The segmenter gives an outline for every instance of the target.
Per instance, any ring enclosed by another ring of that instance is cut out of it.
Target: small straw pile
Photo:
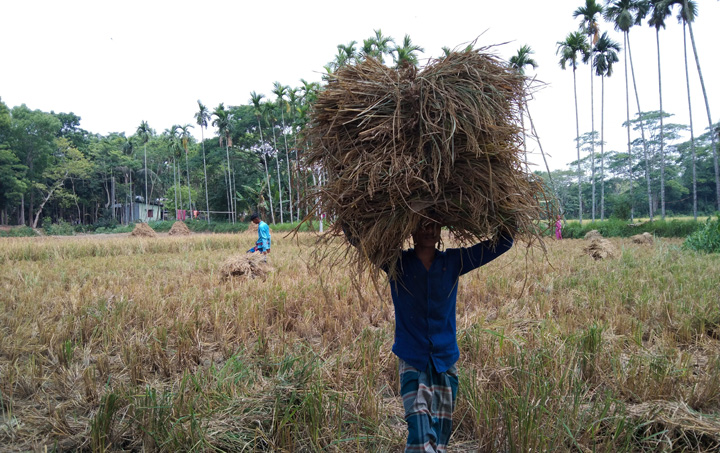
[[[267,263],[266,256],[258,253],[234,255],[226,259],[219,269],[220,276],[222,280],[227,280],[233,277],[239,277],[247,279],[251,279],[260,278],[264,281],[273,268]]]
[[[190,229],[187,226],[184,222],[180,221],[175,221],[177,222],[174,222],[169,232],[169,235],[173,236],[174,235],[190,235],[191,233]]]
[[[602,239],[603,237],[601,233],[597,230],[590,230],[585,234],[584,239],[587,240]]]
[[[130,235],[132,237],[149,237],[153,238],[157,237],[157,233],[146,223],[137,223],[134,228]]]
[[[654,239],[652,235],[648,232],[644,232],[644,233],[632,236],[631,238],[632,242],[636,244],[647,245],[653,245],[654,243]]]
[[[369,262],[389,268],[392,273],[405,241],[422,221],[432,220],[443,224],[462,245],[496,237],[501,233],[524,234],[526,239],[541,239],[537,220],[548,215],[541,206],[545,199],[540,183],[523,169],[522,136],[519,124],[520,107],[525,95],[524,78],[485,49],[451,52],[447,57],[431,61],[421,70],[408,65],[394,70],[371,58],[355,65],[344,66],[332,75],[313,107],[307,138],[309,150],[306,156],[308,164],[326,171],[327,183],[308,196],[308,200],[334,220],[326,238],[345,230],[357,240],[357,249],[351,252],[362,267]]]
[[[590,256],[595,260],[601,260],[609,258],[614,258],[617,253],[616,249],[612,243],[609,240],[601,238],[593,239],[588,246],[584,248],[584,252]]]

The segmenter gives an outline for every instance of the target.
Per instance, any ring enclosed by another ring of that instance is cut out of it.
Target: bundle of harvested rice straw
[[[552,214],[545,213],[545,196],[540,183],[523,169],[522,132],[519,119],[525,92],[525,82],[522,75],[483,48],[451,53],[442,59],[432,60],[421,71],[413,66],[390,68],[371,58],[357,64],[343,67],[331,76],[313,107],[307,135],[308,146],[307,163],[326,172],[327,183],[308,196],[308,201],[317,201],[317,208],[334,220],[327,237],[345,230],[357,239],[354,255],[361,267],[370,263],[389,267],[391,272],[407,238],[426,219],[442,223],[462,245],[495,238],[503,231],[530,240],[541,237],[537,220]]]
[[[239,254],[228,257],[222,264],[219,269],[219,273],[221,280],[226,280],[235,277],[239,277],[247,279],[252,279],[259,278],[264,281],[273,268],[268,264],[266,256],[258,253],[251,254]]]
[[[153,238],[157,237],[157,233],[146,223],[137,223],[134,228],[130,235],[132,237],[149,237]]]

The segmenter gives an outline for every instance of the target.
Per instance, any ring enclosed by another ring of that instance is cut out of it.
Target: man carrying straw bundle
[[[306,164],[323,170],[326,182],[306,198],[334,221],[322,237],[331,247],[316,248],[320,254],[345,249],[357,267],[357,276],[368,270],[375,281],[380,269],[388,275],[395,312],[395,342],[392,350],[400,359],[401,390],[408,426],[407,451],[445,451],[452,427],[452,416],[458,384],[455,364],[459,358],[455,314],[459,276],[485,264],[506,252],[520,235],[529,243],[541,237],[538,220],[549,217],[540,206],[548,206],[539,180],[525,171],[519,115],[525,94],[524,78],[506,64],[482,49],[453,52],[440,59],[432,60],[421,70],[409,65],[391,68],[372,58],[338,69],[314,102],[307,138]],[[439,251],[440,226],[444,226],[461,247]],[[334,249],[333,236],[344,232],[349,243]],[[411,236],[415,248],[403,251],[405,242]]]
[[[404,251],[396,264],[397,276],[390,279],[391,294],[395,312],[395,339],[392,351],[399,359],[399,370],[402,398],[408,430],[405,452],[426,452],[445,451],[452,431],[452,416],[455,406],[459,382],[456,366],[459,356],[456,332],[456,303],[459,277],[493,260],[512,248],[513,240],[507,232],[497,242],[486,240],[467,248],[453,248],[441,251],[435,247],[441,241],[441,224],[434,220],[427,219],[421,223],[412,236],[415,248]],[[358,243],[345,228],[348,241],[352,244]]]

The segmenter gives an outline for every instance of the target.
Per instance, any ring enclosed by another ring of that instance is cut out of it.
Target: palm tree
[[[176,214],[174,218],[178,219],[177,213],[178,207],[182,205],[182,193],[178,191],[179,179],[176,174],[176,156],[178,156],[182,147],[177,135],[178,125],[174,125],[169,129],[165,130],[163,135],[168,148],[169,153],[172,159],[174,197]]]
[[[651,16],[648,22],[649,25],[655,28],[656,32],[656,42],[658,66],[659,107],[660,109],[660,157],[661,170],[660,175],[660,190],[661,218],[665,220],[665,163],[664,140],[664,124],[662,86],[659,32],[661,28],[665,28],[665,20],[671,13],[670,8],[665,0],[650,0],[652,8]]]
[[[683,23],[683,32],[685,37],[685,30],[686,26],[689,31],[691,42],[705,103],[711,139],[712,152],[714,161],[714,169],[715,175],[717,206],[720,211],[720,170],[718,162],[718,150],[716,146],[716,140],[715,136],[712,132],[713,128],[713,124],[707,95],[696,46],[692,25],[697,14],[698,9],[694,0],[665,0],[664,4],[669,8],[675,5],[680,5],[681,9],[677,19]]]
[[[189,129],[194,126],[187,124],[183,126],[179,126],[179,136],[185,156],[187,176],[189,201],[189,211],[192,220],[192,210],[193,212],[192,203],[190,177],[188,157],[188,146],[190,137],[190,133]]]
[[[517,52],[517,54],[511,57],[509,61],[511,67],[515,69],[519,74],[524,75],[524,67],[529,66],[534,69],[538,66],[537,63],[530,55],[534,53],[529,45],[523,45]],[[526,100],[524,98],[520,108],[521,125],[523,132],[523,146],[526,164],[526,170],[527,168],[527,149],[525,131],[523,108],[526,104]]]
[[[588,36],[590,44],[594,46],[598,42],[599,36],[599,26],[597,18],[602,13],[603,7],[595,2],[595,0],[586,0],[585,6],[579,7],[573,14],[573,18],[582,17],[579,29]],[[591,113],[591,174],[592,196],[592,221],[595,221],[596,208],[595,171],[594,147],[595,143],[594,114],[594,80],[592,63],[590,66]],[[587,63],[591,56],[589,52],[582,61]]]
[[[144,166],[145,188],[145,203],[149,203],[148,193],[147,174],[147,143],[152,135],[152,130],[149,126],[147,122],[143,120],[136,130],[137,135],[144,147]]]
[[[273,134],[273,148],[275,152],[277,173],[278,177],[279,212],[280,214],[280,223],[284,223],[283,219],[282,181],[280,175],[279,160],[279,151],[277,147],[276,134],[275,135],[276,118],[274,114],[274,107],[272,103],[268,102],[262,105],[263,115],[268,121],[271,126]]]
[[[300,194],[300,189],[298,186],[300,179],[300,162],[297,143],[296,125],[296,112],[298,111],[300,98],[298,93],[300,89],[296,88],[287,87],[288,104],[291,132],[293,136],[295,153],[295,179],[296,209],[296,221],[300,222],[300,207],[301,203]]]
[[[394,39],[391,37],[383,35],[381,29],[378,29],[373,31],[375,35],[372,39],[374,48],[374,56],[382,62],[383,62],[383,57],[386,53],[392,56],[394,49],[390,44],[395,44]]]
[[[263,94],[257,94],[254,90],[250,95],[258,125],[260,136],[260,149],[263,159],[266,176],[266,185],[268,192],[269,204],[270,206],[272,223],[275,224],[274,210],[270,185],[269,174],[266,154],[265,149],[261,121],[262,114],[261,105],[261,101],[264,96]]]
[[[604,220],[605,195],[604,186],[604,109],[604,78],[612,76],[613,70],[613,64],[619,61],[617,54],[620,50],[620,45],[608,37],[607,32],[604,32],[593,48],[594,57],[593,64],[597,75],[601,77],[601,128],[600,135],[601,157],[601,175],[600,179],[601,183],[601,203],[600,201],[601,220]],[[595,192],[594,187],[595,182],[593,174],[593,197]]]
[[[395,46],[393,50],[395,54],[393,55],[395,63],[398,68],[406,64],[417,66],[419,63],[417,52],[424,52],[423,48],[412,43],[410,36],[406,34],[404,37],[403,42],[401,46]]]
[[[582,179],[582,172],[580,160],[580,145],[579,122],[577,98],[576,72],[579,56],[584,59],[590,50],[586,37],[583,33],[578,31],[569,33],[565,40],[557,43],[558,48],[557,51],[561,56],[559,63],[562,69],[566,69],[567,62],[570,62],[573,70],[574,95],[576,123],[576,142],[578,165],[578,199],[579,221],[582,225],[582,189],[581,185]]]
[[[632,76],[638,115],[642,112],[640,105],[635,76],[630,44],[629,33],[632,26],[641,24],[643,18],[648,14],[650,7],[649,0],[615,0],[607,4],[604,15],[606,19],[614,23],[615,29],[623,32],[624,37],[626,86],[626,102],[628,145],[628,152],[630,156],[630,142],[629,97],[629,84],[627,76],[627,60],[629,59]],[[644,124],[641,118],[640,123],[641,136],[644,154],[648,201],[649,215],[651,221],[653,218],[653,213],[652,196],[650,180],[649,158],[644,130]],[[631,207],[631,218],[633,215],[633,210]]]
[[[127,177],[129,184],[130,210],[128,218],[128,223],[133,222],[133,197],[132,172],[132,168],[129,163],[125,169],[127,172]],[[123,143],[123,153],[132,159],[134,152],[134,144],[131,138],[125,138],[125,141]]]
[[[206,204],[206,219],[208,224],[210,222],[209,217],[210,219],[209,197],[208,192],[207,179],[206,156],[204,142],[204,129],[208,127],[208,122],[211,117],[208,108],[198,100],[198,110],[195,114],[196,124],[201,127],[201,135],[203,158],[204,180]]]
[[[230,113],[225,108],[223,103],[220,103],[211,114],[216,117],[212,121],[212,125],[218,129],[219,140],[220,146],[223,146],[223,140],[226,146],[227,170],[227,188],[229,221],[234,223],[234,217],[231,188],[232,186],[231,181],[232,183],[231,163],[229,155],[229,147],[232,146],[232,138],[230,128]]]
[[[278,101],[276,101],[281,113],[282,134],[284,142],[286,157],[289,198],[289,206],[290,220],[292,223],[293,213],[293,203],[291,178],[289,153],[288,149],[286,133],[286,126],[284,116],[284,112],[286,108],[286,103],[284,98],[288,91],[288,87],[283,85],[276,81],[273,85],[272,93],[276,95]],[[356,42],[352,40],[351,45],[352,45]]]

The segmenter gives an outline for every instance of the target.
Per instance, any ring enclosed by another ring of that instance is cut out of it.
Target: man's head
[[[413,233],[412,236],[416,249],[418,246],[423,247],[433,247],[440,241],[441,235],[441,225],[439,222],[429,219],[423,219]]]
[[[251,222],[253,222],[255,224],[259,224],[260,220],[258,215],[257,213],[253,213],[251,216]]]

